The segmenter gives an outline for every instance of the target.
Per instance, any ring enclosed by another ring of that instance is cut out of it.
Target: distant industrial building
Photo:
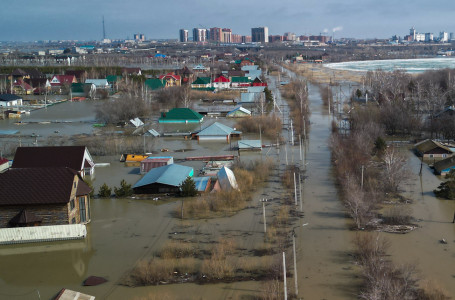
[[[268,31],[268,27],[260,27],[256,28],[252,28],[251,30],[252,34],[252,42],[268,43],[268,38],[269,36]]]
[[[183,43],[188,42],[188,30],[184,29],[180,29],[179,32],[179,41]]]

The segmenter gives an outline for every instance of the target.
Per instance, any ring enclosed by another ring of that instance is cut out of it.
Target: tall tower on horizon
[[[102,20],[103,34],[103,40],[107,39],[106,38],[105,26],[104,15],[103,16]]]

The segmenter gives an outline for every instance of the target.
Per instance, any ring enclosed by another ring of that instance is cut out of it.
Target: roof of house
[[[245,93],[241,93],[241,102],[244,103],[253,103],[255,100],[259,95],[259,93],[249,92]]]
[[[124,73],[132,74],[135,73],[139,73],[141,72],[141,68],[137,67],[133,67],[129,68],[123,68],[122,71]]]
[[[232,79],[232,83],[249,83],[252,81],[249,78],[244,76],[245,77],[234,77],[230,78]]]
[[[245,72],[241,70],[229,70],[227,73],[229,77],[235,77],[233,76],[240,77],[245,76]]]
[[[262,145],[261,140],[240,140],[239,139],[238,144],[239,149],[249,149],[258,148],[262,148]]]
[[[25,83],[26,82],[32,86],[36,88],[37,87],[45,87],[48,83],[48,79],[46,78],[31,78],[29,79],[24,79]]]
[[[263,86],[251,86],[253,87],[248,87],[248,92],[253,93],[257,93],[264,92],[265,87]]]
[[[189,108],[173,108],[166,113],[162,113],[160,119],[171,120],[202,120],[203,116],[197,112]]]
[[[143,178],[138,181],[132,188],[136,188],[152,184],[157,183],[174,186],[179,186],[188,176],[192,176],[194,168],[177,164],[168,165],[152,169],[147,173],[145,174]]]
[[[446,169],[455,167],[455,155],[453,156],[452,156],[434,163],[434,168],[439,174],[440,172]]]
[[[51,204],[64,204],[69,202],[73,186],[74,178],[79,175],[75,170],[68,168],[17,168],[15,169],[9,169],[3,173],[0,173],[0,200],[0,205],[28,205]],[[84,185],[88,185],[80,179],[78,185]],[[91,191],[88,187],[81,187],[81,191],[85,190]]]
[[[58,80],[60,84],[66,84],[64,83],[71,84],[75,80],[75,76],[73,75],[54,75],[54,77]],[[55,83],[54,84],[55,86]]]
[[[197,135],[198,136],[224,136],[229,135],[232,133],[242,133],[232,128],[217,122],[216,122],[200,131]]]
[[[11,74],[13,76],[25,76],[29,74],[25,71],[19,68],[14,70],[13,71]]]
[[[3,101],[7,102],[11,101],[20,100],[22,99],[22,97],[12,94],[0,94],[0,101]]]
[[[226,83],[230,82],[229,78],[226,78],[226,77],[222,75],[218,77],[214,80],[214,83]]]
[[[194,68],[193,66],[193,70],[206,70],[207,68],[201,64],[196,65]]]
[[[120,75],[108,75],[106,78],[107,81],[110,82],[116,82],[121,80],[122,78],[122,76]]]
[[[0,158],[0,165],[2,165],[6,163],[9,163],[9,160],[7,158],[1,157]]]
[[[150,79],[146,79],[145,81],[145,85],[152,90],[156,90],[165,87],[165,83],[163,80],[156,78],[152,78]]]
[[[37,168],[60,167],[67,167],[79,171],[82,169],[84,156],[86,150],[86,146],[49,146],[47,147],[18,147],[15,154],[12,166],[12,168]]]
[[[455,112],[455,108],[453,106],[449,106],[445,108],[443,108],[445,109],[435,115],[436,118],[442,116],[446,115],[453,116]]]
[[[198,77],[192,84],[206,85],[211,83],[211,78],[209,77]]]
[[[207,187],[207,186],[211,181],[211,177],[193,177],[194,183],[195,181],[196,189],[200,192],[206,191]]]
[[[15,86],[21,87],[25,90],[31,90],[33,89],[31,85],[26,82],[21,80],[17,80],[17,81],[13,83],[13,86]]]
[[[415,143],[415,148],[421,153],[425,153],[436,148],[441,148],[445,150],[450,153],[452,152],[450,148],[444,145],[443,145],[439,142],[433,140],[427,139],[425,140],[420,142],[416,144]]]
[[[181,75],[179,74],[186,76],[188,76],[194,73],[186,66],[185,66],[181,69],[174,70],[177,75]]]
[[[109,84],[107,80],[108,79],[86,79],[85,82],[87,84],[94,84],[96,86],[108,86]]]
[[[83,93],[85,92],[84,89],[85,84],[83,83],[72,83],[71,87],[71,91],[74,93]]]
[[[159,76],[159,79],[171,79],[171,78],[178,81],[181,80],[181,76],[180,75],[176,75],[171,72],[169,73],[168,74]]]
[[[221,189],[226,190],[235,189],[239,189],[236,180],[234,173],[228,168],[224,166],[223,166],[217,174],[217,178]]]

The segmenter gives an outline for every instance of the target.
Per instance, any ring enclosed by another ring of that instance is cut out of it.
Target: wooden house
[[[12,168],[0,174],[0,228],[9,227],[25,226],[48,225],[81,224],[90,222],[90,195],[91,190],[88,185],[84,182],[78,172],[69,168],[61,167],[59,168]]]
[[[15,154],[12,166],[12,168],[33,168],[68,167],[80,173],[82,177],[94,175],[94,170],[95,164],[88,150],[85,146],[50,146],[46,147],[18,147]]]
[[[425,159],[443,159],[453,155],[453,150],[439,142],[432,140],[428,139],[415,144],[415,149],[418,155],[423,157]]]
[[[159,79],[164,80],[165,84],[166,87],[181,86],[181,77],[180,75],[176,75],[172,72],[168,73],[169,74],[159,76]]]

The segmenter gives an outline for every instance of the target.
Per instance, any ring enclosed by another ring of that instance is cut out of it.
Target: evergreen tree
[[[197,195],[198,191],[197,191],[195,182],[192,178],[188,176],[180,185],[181,195],[184,197],[192,197]]]

